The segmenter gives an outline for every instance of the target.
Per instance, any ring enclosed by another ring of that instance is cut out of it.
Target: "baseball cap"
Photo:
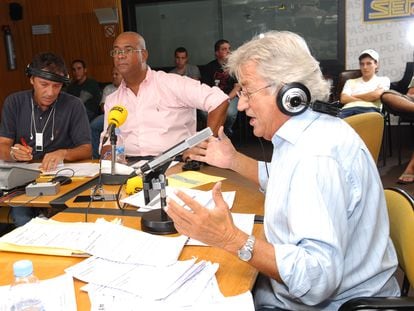
[[[375,50],[371,49],[367,49],[363,51],[362,51],[359,56],[359,58],[360,60],[363,55],[368,55],[376,61],[378,62],[379,58],[379,55]]]

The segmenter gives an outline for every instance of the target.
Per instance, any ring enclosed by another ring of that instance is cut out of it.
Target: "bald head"
[[[117,45],[117,41],[121,40],[125,40],[125,39],[131,42],[135,42],[137,46],[137,48],[142,49],[146,49],[146,46],[144,38],[139,34],[137,32],[127,31],[128,32],[124,32],[118,35],[116,39],[115,38],[114,46]]]

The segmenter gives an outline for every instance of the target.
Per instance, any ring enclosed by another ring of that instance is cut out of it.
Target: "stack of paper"
[[[186,236],[171,237],[152,235],[144,232],[101,220],[95,223],[67,223],[35,218],[25,225],[16,229],[0,238],[0,250],[9,251],[69,256],[83,254],[93,255],[112,260],[140,264],[151,264],[168,265],[176,262],[187,240]]]

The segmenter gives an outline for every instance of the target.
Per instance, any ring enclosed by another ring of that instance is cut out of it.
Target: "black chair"
[[[398,101],[405,101],[411,105],[411,101],[397,94],[390,92],[389,93],[385,92],[381,97],[381,101],[383,105],[383,108],[386,114],[388,119],[386,122],[390,123],[390,114],[394,115],[398,117],[396,139],[397,143],[398,157],[398,164],[401,165],[402,135],[402,124],[407,123],[411,126],[414,124],[414,112],[403,111],[398,109]],[[412,102],[413,108],[414,111],[414,102]],[[389,94],[388,97],[384,95]]]
[[[408,86],[411,80],[414,75],[414,62],[408,62],[407,61],[405,70],[403,76],[401,80],[396,82],[392,82],[390,86],[390,89],[397,91],[402,94],[406,94],[408,89]]]

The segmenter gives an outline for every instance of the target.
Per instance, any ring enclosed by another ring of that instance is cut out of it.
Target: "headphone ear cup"
[[[306,110],[311,99],[310,93],[307,87],[301,83],[295,82],[284,84],[279,91],[276,98],[276,103],[281,112],[285,114],[290,116],[294,116],[302,113]]]

